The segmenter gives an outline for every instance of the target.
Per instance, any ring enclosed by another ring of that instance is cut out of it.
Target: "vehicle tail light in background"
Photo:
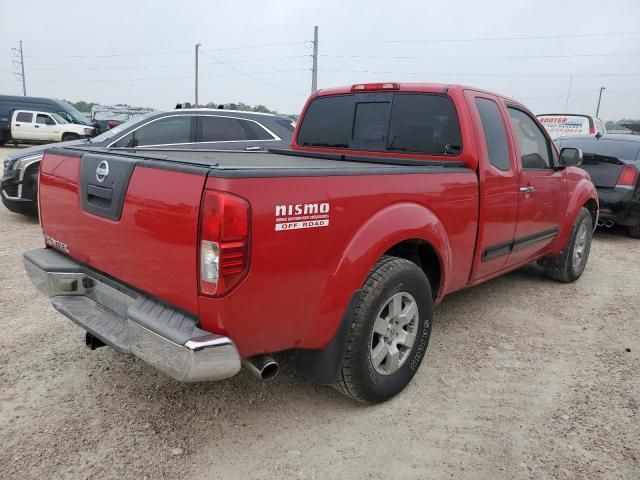
[[[215,191],[205,191],[202,199],[200,221],[200,239],[199,262],[200,273],[199,290],[202,295],[219,296],[225,294],[242,280],[248,271],[249,259],[249,205],[247,201],[237,196],[227,193]]]
[[[593,127],[589,127],[589,134],[595,134],[595,128]]]
[[[636,185],[638,173],[636,169],[633,165],[624,165],[618,177],[616,187],[620,187],[630,189],[634,189]]]
[[[351,89],[353,91],[363,91],[386,90],[399,90],[399,84],[395,83],[387,82],[389,83],[379,83],[357,84],[353,85]]]

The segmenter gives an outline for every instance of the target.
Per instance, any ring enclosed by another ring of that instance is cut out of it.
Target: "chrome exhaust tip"
[[[261,380],[270,380],[276,377],[279,372],[279,365],[270,355],[259,355],[252,357],[246,358],[242,360],[242,364],[248,371]]]
[[[597,224],[598,227],[603,227],[605,225],[605,221],[602,219],[598,219]]]
[[[616,223],[612,220],[606,220],[604,223],[607,228],[612,228],[615,224]]]

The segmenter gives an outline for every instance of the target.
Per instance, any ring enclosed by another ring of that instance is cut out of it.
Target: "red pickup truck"
[[[24,252],[26,270],[35,285],[50,297],[54,307],[86,330],[86,343],[93,348],[106,344],[117,351],[136,356],[181,381],[215,380],[236,375],[243,364],[262,379],[274,376],[279,368],[272,353],[292,350],[291,362],[313,381],[333,386],[356,400],[375,403],[392,397],[408,384],[424,358],[431,330],[433,308],[444,296],[538,260],[547,276],[566,283],[578,279],[584,271],[598,214],[597,193],[587,173],[577,167],[582,153],[576,149],[558,150],[532,114],[518,102],[485,91],[452,85],[382,83],[321,90],[308,99],[290,148],[267,153],[111,150],[87,147],[63,147],[47,150],[40,170],[39,207],[46,248]]]

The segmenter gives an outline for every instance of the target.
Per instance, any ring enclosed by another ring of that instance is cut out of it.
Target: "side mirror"
[[[560,153],[559,162],[560,167],[578,166],[582,164],[583,158],[583,153],[581,149],[575,148],[562,148]]]

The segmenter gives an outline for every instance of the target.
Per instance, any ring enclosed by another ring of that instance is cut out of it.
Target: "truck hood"
[[[4,165],[6,169],[18,159],[39,154],[43,154],[45,150],[54,146],[59,147],[79,145],[85,143],[86,143],[86,139],[80,139],[76,140],[71,140],[69,141],[35,146],[23,149],[13,153],[7,154],[5,157]]]

